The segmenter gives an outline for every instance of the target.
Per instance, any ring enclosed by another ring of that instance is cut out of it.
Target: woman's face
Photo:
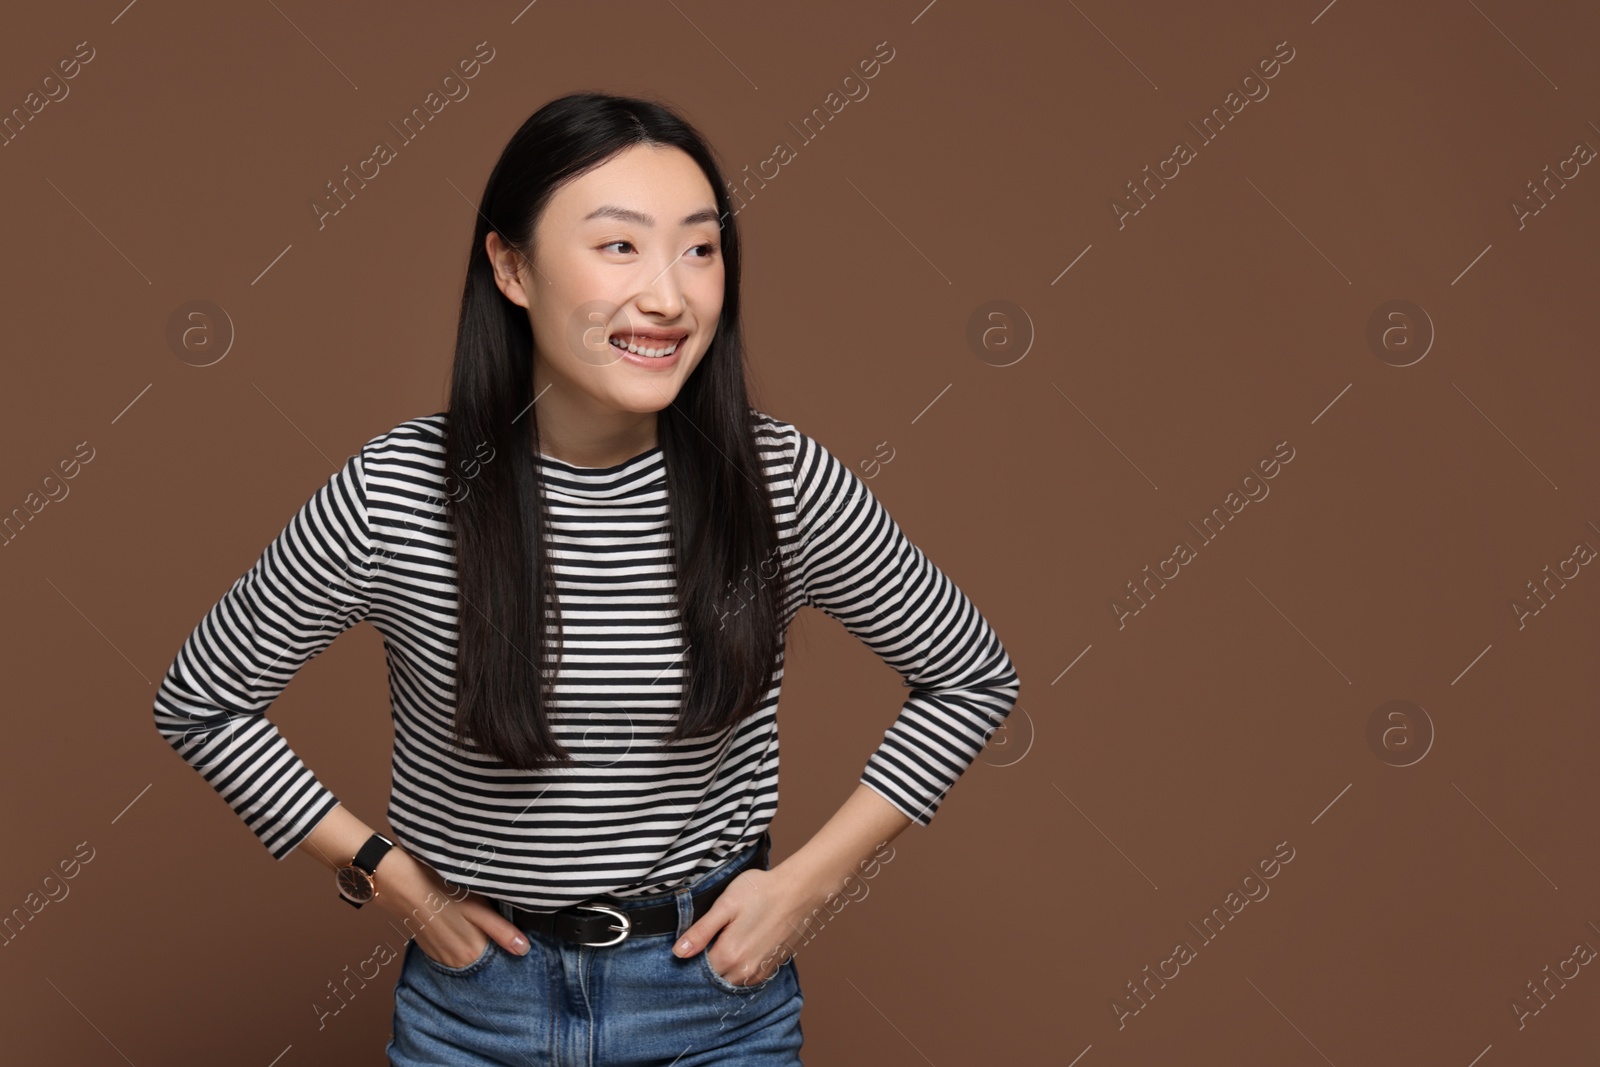
[[[707,350],[719,320],[724,290],[719,220],[713,189],[694,160],[677,148],[634,145],[555,191],[538,220],[532,242],[532,266],[488,234],[490,260],[518,270],[515,280],[497,268],[498,283],[509,299],[528,309],[535,347],[534,396],[551,386],[560,406],[577,416],[606,420],[606,415],[655,413],[669,405]],[[618,345],[631,343],[637,354]]]

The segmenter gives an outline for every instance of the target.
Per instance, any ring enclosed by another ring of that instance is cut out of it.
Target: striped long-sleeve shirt
[[[452,532],[445,513],[444,412],[407,421],[369,441],[322,486],[196,626],[165,675],[153,705],[157,730],[220,794],[277,860],[285,858],[338,802],[263,713],[300,668],[344,631],[366,619],[384,636],[394,734],[388,820],[394,839],[450,882],[533,909],[554,909],[606,894],[628,897],[672,889],[717,866],[767,828],[776,813],[779,781],[778,708],[784,649],[778,648],[774,683],[752,713],[722,733],[661,746],[681,702],[683,635],[672,607],[664,453],[660,444],[614,467],[584,468],[539,456],[552,524],[552,559],[564,631],[550,727],[578,764],[524,771],[452,745],[458,601]],[[1021,687],[1007,652],[975,606],[906,536],[860,478],[819,443],[787,423],[755,410],[756,440],[793,586],[779,617],[785,632],[802,604],[835,618],[901,675],[910,692],[859,779],[919,825],[927,825],[945,795],[1012,709]]]

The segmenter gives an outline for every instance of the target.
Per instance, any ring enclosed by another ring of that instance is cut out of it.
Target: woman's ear
[[[485,247],[496,285],[507,298],[515,304],[525,308],[529,306],[528,296],[523,287],[523,281],[531,275],[532,271],[524,268],[524,258],[522,253],[502,240],[497,232],[491,230],[485,236]]]

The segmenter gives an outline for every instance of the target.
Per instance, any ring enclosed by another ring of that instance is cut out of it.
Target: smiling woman
[[[235,809],[276,859],[301,850],[337,872],[338,895],[356,908],[373,901],[412,936],[397,974],[390,1064],[525,1064],[535,1059],[601,1065],[798,1065],[803,998],[794,953],[907,825],[924,825],[1015,704],[1020,682],[1003,646],[974,604],[904,533],[862,480],[812,436],[750,404],[740,314],[740,244],[722,176],[704,139],[675,112],[649,101],[586,92],[547,103],[510,138],[475,211],[447,410],[408,420],[373,438],[317,491],[190,635],[156,694],[156,727]],[[840,810],[798,850],[771,866],[769,828],[778,806],[778,705],[789,624],[808,605],[838,621],[902,677],[907,695]],[[393,717],[389,838],[346,809],[262,715],[296,671],[351,626],[369,619],[384,637]]]
[[[492,230],[484,236],[497,287],[508,301],[526,310],[535,354],[532,392],[539,398],[553,385],[551,399],[538,409],[537,427],[546,456],[586,467],[607,467],[656,445],[657,412],[673,401],[710,347],[724,303],[725,272],[718,205],[707,177],[692,156],[670,144],[637,143],[617,152],[601,165],[565,183],[551,196],[525,249]]]

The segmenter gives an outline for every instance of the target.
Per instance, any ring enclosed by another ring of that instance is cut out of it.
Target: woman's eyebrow
[[[655,224],[654,217],[635,210],[613,205],[602,205],[589,213],[582,221],[605,217],[636,223],[652,228]],[[705,208],[685,216],[679,225],[688,226],[703,222],[716,222],[721,218],[715,209]]]

